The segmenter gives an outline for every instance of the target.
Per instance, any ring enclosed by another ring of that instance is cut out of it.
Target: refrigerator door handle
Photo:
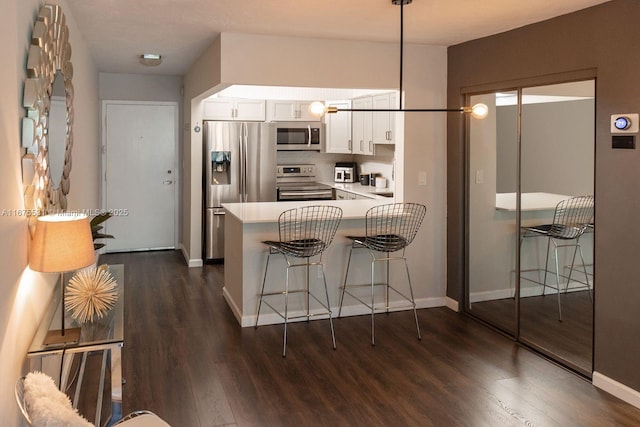
[[[247,167],[248,145],[248,128],[246,124],[247,123],[243,123],[243,127],[242,136],[243,134],[242,142],[243,146],[244,154],[242,158],[243,164],[243,187],[242,192],[243,196],[243,202],[248,202],[247,179]]]
[[[245,164],[244,159],[246,155],[244,141],[244,134],[243,136],[244,128],[244,123],[241,123],[238,135],[239,154],[238,161],[239,175],[238,177],[239,181],[239,185],[238,189],[239,197],[240,202],[244,202],[245,186]]]

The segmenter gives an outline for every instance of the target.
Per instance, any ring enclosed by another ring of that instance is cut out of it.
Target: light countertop
[[[323,184],[331,186],[336,189],[343,190],[367,197],[378,199],[392,200],[392,198],[379,195],[379,193],[393,193],[393,189],[385,187],[386,188],[379,188],[372,186],[367,186],[361,185],[359,182],[351,183],[322,182]]]
[[[238,219],[243,223],[254,223],[277,222],[279,216],[283,211],[297,207],[317,205],[331,205],[340,207],[343,211],[343,220],[364,218],[367,210],[375,206],[383,204],[393,203],[393,199],[380,197],[380,199],[340,200],[306,201],[274,202],[232,203],[223,203],[221,207],[225,208],[226,213],[232,215]]]
[[[554,210],[559,202],[572,197],[572,196],[540,192],[534,192],[530,193],[521,193],[521,211],[527,211]],[[516,193],[498,193],[496,196],[496,210],[512,211],[516,211]]]

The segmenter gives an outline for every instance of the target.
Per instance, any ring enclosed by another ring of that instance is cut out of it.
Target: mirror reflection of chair
[[[278,222],[279,232],[279,241],[267,241],[263,242],[269,249],[261,291],[259,295],[259,301],[255,325],[257,329],[262,304],[266,305],[284,320],[283,349],[282,356],[286,357],[287,329],[289,319],[304,318],[308,321],[313,315],[328,315],[331,331],[333,350],[336,345],[328,292],[322,257],[324,252],[332,242],[342,217],[342,209],[334,206],[318,205],[287,210],[280,214]],[[286,276],[283,290],[265,292],[265,287],[270,259],[273,254],[283,255],[286,263]],[[310,291],[310,266],[317,266],[320,270],[324,286],[324,302]],[[291,316],[289,305],[289,296],[293,293],[304,293],[306,310],[304,314]],[[290,289],[290,269],[303,266],[306,270],[305,289]],[[284,296],[284,309],[275,306],[264,297]],[[310,303],[310,296],[323,308],[318,311],[311,312]],[[300,263],[293,263],[296,258],[305,260]],[[316,261],[311,262],[311,258],[316,256],[320,258]]]
[[[67,395],[58,389],[52,378],[41,372],[31,372],[25,377],[19,378],[15,385],[15,397],[20,410],[24,418],[30,426],[66,425],[71,426],[94,426],[85,419],[73,408]],[[171,427],[166,422],[152,412],[144,410],[139,410],[131,413],[111,425],[125,427]]]
[[[426,213],[426,207],[420,204],[412,203],[395,203],[373,207],[367,211],[365,219],[365,236],[360,237],[352,236],[346,236],[352,240],[340,301],[338,317],[340,317],[345,293],[364,305],[371,311],[371,344],[375,346],[375,312],[380,310],[375,303],[375,287],[380,286],[385,286],[385,304],[382,310],[388,313],[390,308],[389,290],[393,290],[398,295],[411,304],[414,314],[418,339],[421,337],[412,285],[405,253],[406,247],[414,240]],[[353,249],[367,248],[371,257],[371,284],[347,284]],[[390,261],[400,261],[404,261],[409,290],[409,297],[390,284]],[[383,261],[386,265],[386,283],[376,283],[375,272],[375,264]],[[355,288],[370,288],[370,302],[366,302],[354,293]]]
[[[521,227],[521,246],[525,238],[536,237],[544,237],[548,238],[545,263],[542,283],[522,275],[522,279],[543,285],[543,296],[547,287],[556,291],[558,306],[558,319],[562,322],[562,314],[560,298],[561,286],[561,278],[567,278],[563,291],[567,292],[575,269],[576,255],[579,255],[585,282],[575,281],[583,284],[589,292],[590,297],[592,300],[592,291],[580,242],[581,237],[593,222],[594,214],[594,196],[579,196],[563,200],[557,204],[554,213],[553,223]],[[562,274],[559,267],[558,249],[567,247],[574,248],[569,267],[568,277]],[[555,286],[547,283],[547,278],[550,248],[553,243],[554,251],[555,269],[554,273],[556,280]]]

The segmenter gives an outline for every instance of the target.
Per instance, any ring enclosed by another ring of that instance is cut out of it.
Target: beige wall
[[[0,32],[3,41],[0,45],[0,56],[8,61],[0,68],[0,180],[3,184],[0,188],[0,257],[2,264],[0,271],[0,410],[3,425],[12,426],[20,425],[20,416],[13,394],[13,388],[17,379],[26,372],[26,353],[45,306],[52,294],[54,281],[58,276],[34,273],[27,269],[28,230],[24,217],[7,214],[11,210],[24,209],[21,176],[20,119],[24,114],[22,106],[22,86],[25,75],[26,53],[33,23],[41,2],[34,0],[5,0],[3,4],[0,20]],[[97,72],[86,47],[64,1],[59,1],[66,16],[70,32],[70,41],[73,49],[72,60],[74,67],[75,109],[73,163],[69,208],[87,208],[97,206],[97,129]]]
[[[640,66],[640,52],[637,47],[640,36],[640,3],[636,0],[615,0],[591,8],[511,31],[449,48],[448,103],[451,108],[459,105],[462,92],[475,88],[502,89],[507,86],[557,83],[568,76],[587,78],[596,76],[596,113],[595,196],[596,200],[595,263],[595,299],[594,370],[636,390],[640,390],[640,370],[636,367],[640,356],[640,312],[637,308],[640,295],[636,262],[640,229],[635,226],[640,208],[640,150],[615,150],[611,149],[610,116],[616,113],[638,112],[640,108],[640,86],[637,82],[637,70]],[[464,269],[464,189],[465,155],[462,128],[451,119],[448,124],[448,203],[449,213],[448,236],[448,296],[462,301]]]
[[[185,244],[190,235],[189,250],[185,255],[191,262],[201,257],[201,134],[193,133],[193,126],[202,117],[197,110],[201,97],[233,84],[375,89],[393,89],[398,87],[399,49],[397,43],[377,43],[223,33],[190,69],[185,78],[185,106],[191,101],[191,143],[189,149],[190,164],[185,163],[185,178],[190,177],[191,184],[185,191],[190,191],[190,200],[185,200],[183,217],[191,220],[184,223]],[[396,191],[404,196],[404,200],[425,203],[428,207],[428,214],[419,236],[412,248],[412,276],[421,289],[420,296],[443,296],[445,287],[445,229],[446,219],[445,196],[445,115],[412,113],[405,117],[405,147],[396,152],[404,166],[404,174],[396,179]],[[439,108],[446,103],[446,48],[433,46],[407,45],[405,49],[404,80],[407,107]],[[417,185],[418,171],[427,171],[429,183],[424,188]]]

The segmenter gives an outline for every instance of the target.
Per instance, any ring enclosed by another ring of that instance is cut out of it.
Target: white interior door
[[[176,169],[177,107],[176,103],[126,103],[104,102],[103,198],[104,208],[115,215],[105,223],[105,231],[116,238],[104,240],[108,252],[174,248],[176,244],[176,205],[177,173]]]

